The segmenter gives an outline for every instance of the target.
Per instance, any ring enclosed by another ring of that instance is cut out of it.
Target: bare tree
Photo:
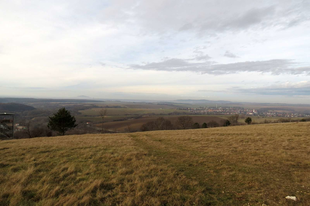
[[[217,122],[213,120],[208,123],[208,127],[219,127],[219,123],[217,123]]]
[[[26,129],[26,133],[28,137],[28,138],[32,138],[30,127],[31,127],[31,120],[28,121],[27,120],[25,125]]]
[[[169,130],[173,129],[173,125],[170,120],[168,120],[162,117],[160,117],[153,121],[150,121],[142,125],[140,129],[141,131],[145,131],[160,130]]]
[[[143,131],[150,131],[155,130],[155,125],[154,121],[150,121],[146,123],[141,126],[140,130]]]
[[[130,126],[132,125],[128,124],[127,125],[127,131],[130,132],[131,132],[131,127]]]
[[[101,123],[102,129],[101,127],[102,131],[101,131],[103,134],[104,130],[104,119],[107,113],[107,109],[102,108],[99,112],[99,114],[102,120],[102,125]]]
[[[220,126],[227,126],[231,125],[230,121],[228,119],[226,120],[224,119],[220,121]]]
[[[192,117],[188,116],[182,116],[178,117],[178,118],[176,122],[176,126],[180,128],[181,129],[188,129],[192,128],[193,124],[193,122]]]
[[[228,119],[232,125],[234,125],[238,124],[239,116],[239,114],[234,114],[236,115],[233,115],[229,117],[228,118]]]

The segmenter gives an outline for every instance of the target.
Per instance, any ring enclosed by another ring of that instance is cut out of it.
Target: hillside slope
[[[19,112],[35,110],[35,108],[31,106],[26,105],[17,103],[0,103],[0,112]]]
[[[288,123],[277,124],[241,126],[191,130],[164,131],[118,134],[69,136],[0,141],[0,205],[178,205],[310,205],[310,123]],[[291,202],[284,198],[288,195],[297,195],[298,202]]]

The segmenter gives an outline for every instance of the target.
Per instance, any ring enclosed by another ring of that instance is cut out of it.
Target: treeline
[[[150,121],[142,125],[140,129],[142,131],[166,130],[185,129],[192,129],[203,128],[214,127],[227,126],[231,125],[230,121],[228,120],[223,120],[219,123],[213,120],[200,124],[198,122],[194,122],[191,116],[181,116],[180,117],[179,116],[174,124],[169,120],[162,117],[160,117],[153,121]]]
[[[150,121],[142,125],[140,129],[142,131],[166,130],[189,129],[208,128],[219,127],[232,126],[248,124],[261,124],[274,123],[297,122],[303,122],[310,121],[310,118],[296,119],[286,118],[282,118],[275,120],[269,120],[265,119],[264,121],[259,123],[255,122],[249,117],[245,119],[244,123],[240,122],[239,121],[239,116],[240,115],[237,114],[230,116],[226,119],[224,119],[218,122],[213,120],[200,124],[197,122],[194,123],[192,117],[188,116],[180,116],[174,124],[169,120],[162,117],[160,117],[153,121]]]
[[[271,120],[265,119],[263,123],[267,124],[270,123],[279,123],[294,122],[305,122],[310,121],[310,117],[306,118],[299,119],[285,118],[280,118],[275,120]],[[254,122],[253,122],[253,124],[258,124]]]
[[[51,112],[42,113],[42,111],[38,111],[34,110],[25,112],[23,114],[28,116],[29,112],[31,113],[32,117],[31,119],[23,119],[18,115],[16,118],[20,124],[16,126],[16,130],[14,134],[14,138],[18,139],[22,138],[47,137],[66,134],[70,135],[77,134],[94,134],[100,132],[99,128],[94,124],[89,124],[89,122],[85,120],[81,120],[76,122],[74,115],[71,115],[69,111],[64,108],[58,110],[58,112],[53,115],[55,116],[50,116]],[[192,116],[180,116],[173,122],[163,117],[160,117],[152,121],[147,122],[142,125],[139,130],[134,131],[143,131],[166,130],[189,129],[208,128],[239,125],[248,124],[284,123],[282,122],[303,122],[310,121],[310,117],[305,118],[301,119],[281,118],[276,120],[271,120],[265,119],[265,121],[258,123],[254,121],[249,117],[246,118],[244,122],[239,122],[239,115],[235,114],[230,116],[226,119],[216,120],[218,121],[212,120],[208,122],[198,123],[199,122],[194,122]],[[65,116],[61,115],[60,116],[53,127],[50,127],[51,121],[61,111],[65,112]],[[102,125],[101,133],[105,133],[118,132],[105,129]],[[68,123],[68,118],[74,120],[71,126],[62,127]],[[103,123],[106,112],[103,114],[99,114],[102,119]],[[130,129],[130,125],[129,124],[127,132],[135,132]],[[43,116],[35,116],[38,112]],[[45,117],[49,115],[49,120]],[[107,111],[104,108],[103,111]]]
[[[46,137],[57,136],[60,134],[59,133],[52,130],[47,127],[47,123],[46,121],[40,124],[35,124],[35,121],[25,121],[27,122],[23,124],[23,129],[14,132],[14,139],[30,138],[41,137]],[[66,133],[67,135],[86,134],[94,134],[98,133],[98,129],[93,126],[89,125],[86,124],[86,121],[79,121],[76,127],[70,130]]]

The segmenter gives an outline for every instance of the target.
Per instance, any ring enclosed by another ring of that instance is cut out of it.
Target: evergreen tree
[[[227,126],[231,125],[230,121],[228,120],[225,121],[223,126]]]
[[[247,117],[245,120],[245,121],[247,124],[251,124],[252,120],[250,117]]]
[[[75,117],[71,115],[69,111],[64,108],[62,108],[58,110],[58,112],[53,115],[55,116],[49,117],[49,119],[48,128],[52,130],[57,131],[59,134],[64,135],[66,131],[77,126],[75,123],[76,121]]]
[[[203,123],[202,126],[202,128],[207,128],[207,126],[208,128],[207,123]]]

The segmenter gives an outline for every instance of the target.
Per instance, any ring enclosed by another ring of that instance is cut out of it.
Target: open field
[[[159,116],[150,116],[148,117],[144,117],[136,119],[131,119],[123,121],[117,121],[104,123],[104,128],[108,130],[121,132],[128,131],[136,131],[140,130],[141,126],[147,122],[156,120]],[[205,121],[207,123],[211,121],[217,121],[220,125],[223,118],[221,118],[216,116],[200,115],[187,115],[193,118],[193,122],[198,122],[201,126]],[[174,125],[179,116],[161,116],[163,117],[168,120],[170,120]],[[101,123],[96,126],[101,127]]]
[[[137,118],[152,116],[159,116],[172,114],[177,113],[181,115],[185,115],[189,113],[188,111],[184,110],[178,110],[178,106],[176,105],[157,104],[147,103],[113,102],[102,102],[104,103],[96,104],[97,108],[96,107],[87,109],[79,110],[77,116],[76,114],[77,119],[81,120],[94,122],[98,123],[102,121],[99,114],[102,108],[107,109],[107,114],[104,119],[104,122],[122,121],[130,119]],[[112,108],[114,107],[120,107],[118,108]]]
[[[0,141],[0,205],[136,205],[290,205],[310,205],[310,123],[285,123],[277,124],[240,126],[207,129],[143,132],[139,133],[69,136]],[[298,202],[290,202],[284,198],[288,195],[297,195]]]
[[[108,108],[108,116],[115,116],[120,115],[124,116],[131,115],[136,115],[155,114],[167,114],[178,111],[175,109],[155,109],[137,108]],[[101,108],[95,108],[91,109],[85,110],[80,111],[82,115],[86,115],[93,116],[99,115],[99,110],[100,112]]]

